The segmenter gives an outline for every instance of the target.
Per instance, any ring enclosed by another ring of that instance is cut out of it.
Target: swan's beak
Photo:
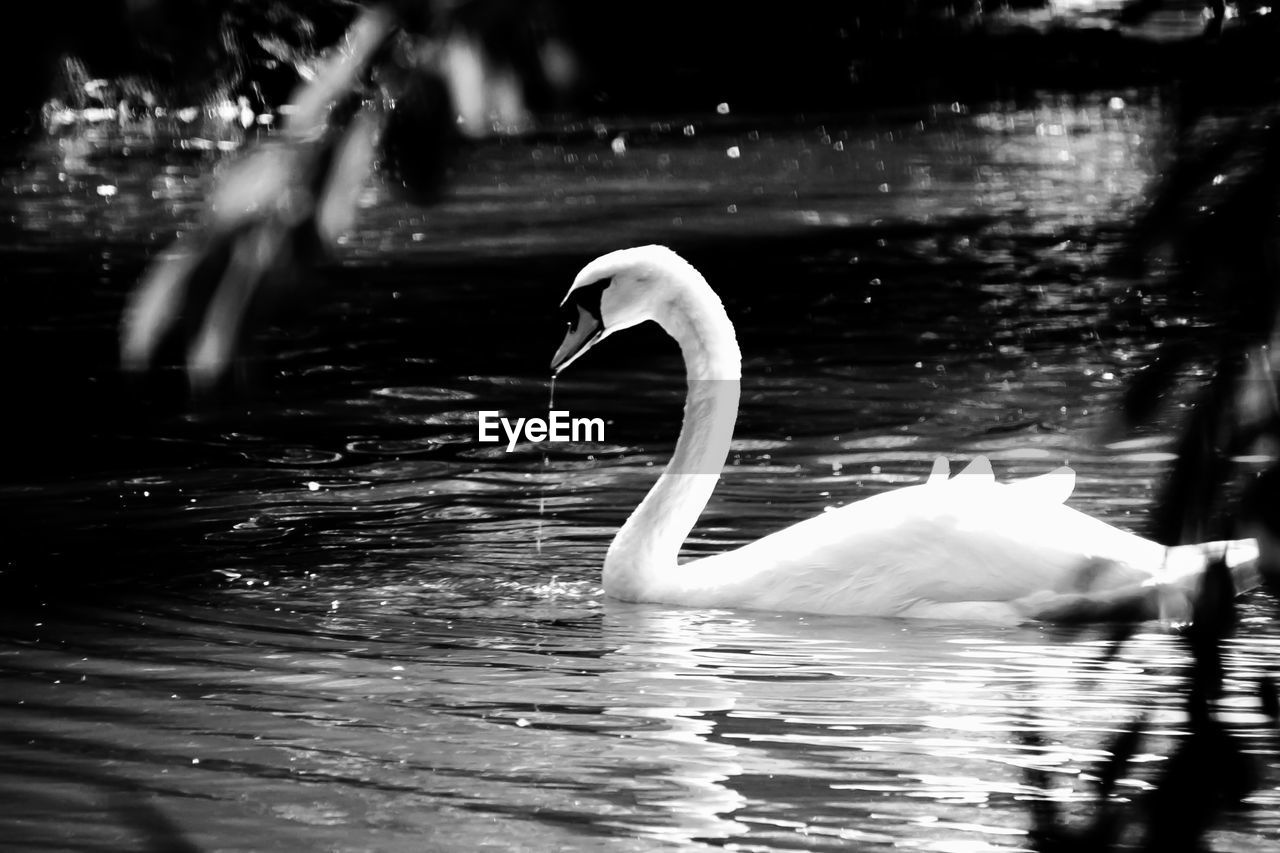
[[[552,359],[550,367],[553,373],[557,374],[589,349],[603,337],[603,325],[599,319],[581,305],[576,305],[577,317],[569,323],[569,327],[563,340]]]

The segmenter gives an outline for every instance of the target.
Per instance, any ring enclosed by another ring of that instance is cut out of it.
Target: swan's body
[[[1105,617],[1119,613],[1148,615],[1181,605],[1197,583],[1209,555],[1224,554],[1239,581],[1250,585],[1256,550],[1253,540],[1169,548],[1116,528],[1063,505],[1075,483],[1069,468],[1013,484],[996,484],[989,463],[980,458],[953,479],[940,459],[927,483],[880,494],[787,527],[735,550],[678,565],[678,551],[707,503],[727,457],[738,406],[741,360],[733,328],[718,298],[695,268],[666,248],[649,246],[609,253],[580,271],[566,299],[578,313],[552,365],[557,372],[608,334],[652,318],[679,343],[686,363],[689,390],[680,437],[666,471],[613,539],[604,563],[604,589],[609,596],[630,601],[812,613],[990,620]]]

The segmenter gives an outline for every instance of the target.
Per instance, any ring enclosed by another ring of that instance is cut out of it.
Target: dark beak
[[[603,326],[598,318],[581,305],[576,305],[577,316],[569,322],[569,327],[563,340],[551,361],[551,370],[556,374],[586,351],[603,336]]]

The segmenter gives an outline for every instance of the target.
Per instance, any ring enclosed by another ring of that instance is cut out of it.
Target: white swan
[[[671,461],[660,478],[616,535],[604,560],[603,585],[608,596],[629,601],[814,613],[1008,621],[1041,618],[1180,617],[1210,554],[1225,553],[1240,586],[1253,586],[1257,547],[1253,540],[1167,548],[1062,505],[1074,487],[1074,474],[1068,467],[1012,484],[996,484],[989,463],[981,457],[952,479],[945,459],[938,459],[928,482],[880,494],[795,524],[732,551],[678,564],[678,551],[710,498],[728,453],[739,401],[741,358],[734,330],[718,297],[696,269],[665,246],[645,246],[611,252],[589,263],[577,276],[564,300],[574,319],[550,366],[557,374],[607,335],[652,319],[679,343],[687,367],[688,391],[681,432]]]

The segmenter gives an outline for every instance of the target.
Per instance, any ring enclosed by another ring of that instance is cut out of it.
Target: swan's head
[[[551,362],[552,372],[558,373],[597,343],[613,333],[652,319],[664,324],[682,292],[696,286],[706,287],[705,281],[690,264],[670,249],[656,244],[614,251],[595,259],[579,272],[561,304],[567,315],[568,329]]]

